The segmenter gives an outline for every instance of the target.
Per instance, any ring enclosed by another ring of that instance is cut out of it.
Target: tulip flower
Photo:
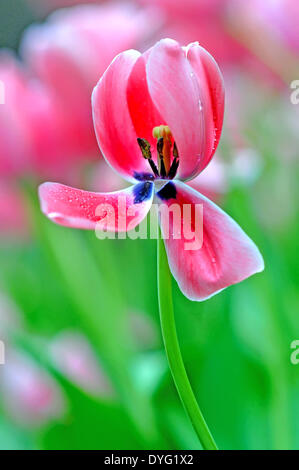
[[[111,193],[93,193],[55,183],[44,183],[39,190],[42,211],[54,222],[68,227],[125,231],[133,229],[145,218],[154,202],[159,206],[159,219],[170,269],[182,292],[191,300],[202,301],[231,285],[241,281],[264,268],[262,256],[256,246],[235,221],[213,203],[185,183],[193,179],[207,167],[217,148],[221,133],[224,109],[224,87],[221,73],[216,63],[207,51],[195,43],[182,47],[174,40],[164,39],[143,54],[133,50],[126,51],[115,58],[95,88],[92,98],[93,114],[96,133],[101,150],[109,165],[133,185],[122,191]],[[194,413],[194,397],[183,366],[173,324],[172,303],[167,261],[161,239],[159,245],[159,298],[161,321],[165,345],[178,390],[204,447],[214,449],[215,444],[207,428],[199,409]],[[180,210],[180,217],[162,217],[162,208],[170,209],[174,206]],[[183,229],[189,224],[192,228],[195,245],[189,248],[189,238]],[[202,225],[197,223],[203,214]],[[188,214],[183,211],[189,207]]]
[[[114,394],[112,387],[103,369],[99,363],[90,344],[84,336],[74,331],[64,331],[54,338],[50,346],[50,352],[54,363],[61,371],[67,377],[88,393],[101,397],[106,396],[108,397]]]
[[[197,41],[210,52],[224,69],[224,76],[231,68],[240,67],[247,70],[256,78],[261,79],[273,88],[281,89],[285,81],[290,82],[296,71],[296,59],[292,53],[295,49],[298,54],[298,37],[296,25],[298,21],[298,2],[294,0],[255,0],[248,2],[240,0],[137,0],[142,4],[152,8],[159,13],[163,23],[160,33],[157,38],[168,36],[176,39],[182,43]]]
[[[134,220],[127,218],[126,223],[115,228],[120,231],[132,229],[148,214],[154,198],[158,204],[170,205],[175,202],[183,209],[183,204],[202,205],[204,213],[204,238],[202,247],[194,251],[184,251],[184,239],[176,240],[174,235],[179,227],[169,226],[170,236],[165,242],[171,270],[183,293],[192,300],[203,300],[232,284],[238,282],[263,269],[263,261],[255,245],[235,222],[219,208],[183,183],[196,177],[208,165],[218,145],[222,126],[224,103],[224,91],[221,73],[211,56],[197,44],[192,44],[184,50],[173,40],[164,40],[142,55],[134,51],[129,51],[119,55],[105,73],[93,93],[93,108],[95,128],[101,150],[110,165],[126,179],[136,184],[120,192],[108,193],[91,193],[48,182],[39,188],[43,212],[54,221],[66,226],[89,229],[101,228],[107,230],[107,219],[96,215],[96,207],[107,202],[117,211],[118,198],[123,194],[126,201],[126,210],[135,207]],[[162,223],[162,232],[166,230]]]
[[[19,236],[26,236],[29,228],[28,219],[20,190],[13,183],[9,184],[6,182],[0,180],[0,237],[12,237],[16,235]]]
[[[11,177],[32,174],[39,178],[68,178],[69,182],[73,181],[75,163],[93,160],[100,154],[94,134],[90,101],[91,92],[98,80],[116,54],[139,43],[152,29],[148,24],[145,13],[138,11],[128,4],[116,5],[84,5],[56,12],[42,25],[32,25],[26,29],[21,41],[20,52],[24,62],[19,61],[13,53],[6,51],[0,53],[0,174]]]
[[[255,18],[255,24],[260,35],[260,30],[262,27],[267,38],[271,43],[271,38],[275,43],[279,41],[291,50],[298,56],[299,50],[299,40],[297,28],[299,17],[299,5],[297,0],[266,0],[262,2],[254,0],[245,4],[239,0],[233,0],[232,6],[238,13],[241,20],[243,20],[247,16],[248,23],[252,24]]]
[[[12,174],[24,172],[28,166],[30,150],[28,122],[25,117],[26,102],[28,94],[27,83],[24,72],[20,65],[11,54],[2,52],[0,58],[0,72],[1,88],[0,121],[0,174],[6,176]]]
[[[142,5],[150,7],[160,12],[160,16],[163,22],[161,34],[165,36],[173,37],[181,43],[185,43],[197,41],[211,53],[221,65],[234,64],[240,63],[248,56],[248,52],[230,33],[226,23],[227,11],[230,4],[231,0],[187,0],[183,1],[179,0],[138,0]]]
[[[228,190],[228,171],[227,166],[216,154],[207,167],[204,172],[200,173],[196,178],[187,183],[190,187],[201,193],[203,195],[214,202],[220,202]]]
[[[58,115],[63,117],[63,122],[59,127],[63,130],[64,140],[69,146],[64,151],[65,159],[68,154],[72,158],[78,156],[89,161],[97,158],[99,152],[93,129],[92,116],[90,102],[90,95],[99,78],[104,72],[116,54],[138,44],[148,36],[151,30],[151,18],[127,3],[109,5],[79,5],[75,7],[56,11],[49,16],[45,23],[33,25],[27,28],[21,41],[20,50],[21,55],[29,70],[45,84],[52,91],[52,96]]]
[[[298,70],[298,63],[299,43],[297,27],[299,19],[299,3],[295,0],[266,0],[262,2],[255,0],[248,2],[244,2],[240,0],[231,0],[230,4],[229,25],[231,33],[239,43],[249,50],[254,58],[256,63],[259,62],[265,65],[272,75],[272,82],[277,85],[289,85],[296,75]]]
[[[59,177],[66,174],[71,159],[73,166],[75,158],[80,154],[72,141],[73,134],[69,132],[68,112],[62,109],[58,100],[47,86],[30,74],[26,68],[11,52],[1,53],[0,60],[0,77],[4,92],[4,99],[0,107],[0,168],[1,176],[12,179],[18,176],[23,177],[28,174],[37,175],[41,178],[46,176]]]
[[[17,422],[27,427],[32,428],[41,426],[53,420],[60,419],[66,411],[67,406],[64,395],[56,381],[45,372],[26,355],[12,349],[6,350],[5,365],[0,368],[0,383],[1,399],[4,404],[7,411]]]
[[[84,5],[57,12],[49,17],[43,25],[33,25],[26,29],[20,45],[20,55],[24,58],[22,63],[12,52],[0,51],[0,192],[7,195],[8,185],[2,178],[13,180],[9,190],[9,197],[3,197],[0,204],[0,232],[11,232],[15,227],[25,226],[25,216],[18,190],[12,195],[15,185],[15,178],[25,178],[29,175],[39,181],[45,178],[53,178],[66,181],[70,184],[78,184],[78,170],[87,161],[94,160],[100,155],[93,128],[90,100],[91,92],[97,81],[115,55],[121,51],[134,46],[147,36],[152,28],[146,20],[146,15],[129,5],[124,3],[115,5]],[[108,175],[105,180],[107,189],[113,185]]]
[[[19,311],[12,298],[7,296],[8,295],[0,290],[0,336],[1,340],[5,340],[6,341],[9,337],[9,333],[14,330],[18,329],[22,325],[22,321],[21,312]]]

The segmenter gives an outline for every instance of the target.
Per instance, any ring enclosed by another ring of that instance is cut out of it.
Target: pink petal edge
[[[225,99],[224,82],[221,72],[214,58],[202,47],[197,43],[192,43],[187,48],[187,57],[198,79],[199,85],[201,87],[203,100],[202,105],[202,112],[204,113],[205,131],[205,148],[200,165],[199,171],[201,172],[209,163],[216,151],[221,136],[224,113],[224,103]]]
[[[99,193],[80,190],[57,183],[44,183],[39,188],[39,195],[42,211],[49,219],[58,224],[68,227],[91,230],[104,230],[114,232],[125,232],[135,228],[146,216],[151,207],[153,196],[153,187],[152,183],[140,183],[134,186],[129,187],[123,190],[110,193]],[[141,190],[147,185],[146,189],[146,198]]]
[[[126,179],[131,182],[135,182],[135,173],[141,173],[150,171],[143,157],[137,144],[137,135],[131,119],[127,101],[127,86],[130,75],[136,62],[140,56],[139,52],[130,50],[118,55],[110,65],[94,89],[92,96],[92,102],[94,125],[99,146],[103,154],[109,165]]]
[[[204,135],[204,117],[200,109],[203,98],[197,79],[187,58],[184,49],[175,41],[171,39],[163,39],[156,44],[150,52],[146,67],[149,92],[153,102],[165,122],[170,127],[179,150],[180,158],[180,164],[178,172],[178,177],[183,180],[191,179],[197,174],[205,146]]]
[[[175,239],[179,231],[183,234],[183,225],[187,222],[180,219],[181,226],[170,221],[169,238],[165,238],[167,233],[164,219],[160,219],[160,223],[171,271],[184,295],[191,300],[198,301],[206,300],[227,287],[239,282],[264,269],[263,259],[257,247],[234,220],[212,202],[193,189],[180,182],[174,184],[177,193],[175,199],[157,200],[161,204],[165,203],[169,206],[178,203],[180,207],[189,204],[191,209],[191,230],[194,231],[195,213],[195,205],[202,205],[203,211],[203,219],[200,218],[201,206],[196,206],[196,211],[199,216],[198,220],[203,222],[202,238],[200,229],[196,231],[194,241],[198,242],[199,249],[194,250],[186,249],[185,243],[191,242],[183,236],[179,239]]]

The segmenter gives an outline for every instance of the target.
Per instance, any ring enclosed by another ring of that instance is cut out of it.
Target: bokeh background
[[[299,5],[297,0],[153,0],[85,2],[66,0],[11,0],[0,2],[0,328],[0,340],[5,344],[5,364],[0,366],[0,449],[197,449],[198,442],[180,403],[168,369],[159,327],[156,280],[156,246],[154,240],[98,240],[94,234],[55,226],[40,213],[36,190],[39,183],[50,180],[98,191],[114,190],[125,184],[106,166],[96,144],[91,117],[90,94],[101,75],[117,53],[130,48],[144,50],[161,37],[171,37],[185,44],[197,40],[214,55],[223,71],[227,97],[224,129],[218,154],[203,176],[198,177],[194,185],[233,216],[258,245],[265,259],[265,271],[203,303],[187,301],[173,282],[178,332],[187,369],[198,400],[219,447],[223,449],[299,449],[299,357],[290,344],[299,339],[298,192],[299,105],[290,83],[299,78]]]

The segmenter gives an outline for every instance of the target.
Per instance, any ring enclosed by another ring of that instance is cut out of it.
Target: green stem
[[[173,306],[172,293],[171,276],[164,244],[160,234],[158,241],[158,293],[160,316],[161,326],[164,343],[169,365],[179,396],[204,450],[217,450],[217,447],[198,405],[189,381],[184,364],[181,353],[176,330]]]

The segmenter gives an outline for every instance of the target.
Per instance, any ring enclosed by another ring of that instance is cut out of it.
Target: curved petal
[[[103,154],[110,165],[129,181],[134,181],[136,175],[150,171],[142,155],[137,144],[137,137],[135,129],[132,122],[127,102],[127,88],[128,80],[134,66],[140,55],[137,51],[131,50],[118,55],[106,71],[93,92],[92,97],[93,116],[96,133],[99,145]]]
[[[84,229],[91,229],[104,230],[118,232],[124,232],[133,229],[144,219],[151,207],[153,196],[153,183],[149,182],[144,182],[128,188],[124,190],[110,193],[100,193],[84,191],[56,183],[44,183],[39,188],[39,194],[42,212],[50,219],[58,224],[69,227]]]
[[[183,180],[192,178],[198,173],[201,159],[203,155],[205,146],[204,117],[202,110],[202,104],[203,98],[197,79],[187,58],[185,52],[176,41],[169,39],[165,39],[158,42],[151,50],[146,67],[148,86],[151,97],[157,109],[171,130],[179,150],[180,158],[180,164],[178,172],[178,177]]]
[[[134,126],[136,134],[139,138],[144,138],[149,141],[153,150],[152,154],[154,160],[156,157],[156,148],[157,142],[153,135],[153,128],[161,125],[166,124],[154,104],[149,93],[146,77],[146,64],[148,56],[148,52],[139,57],[133,68],[128,81],[127,92],[128,105],[132,122]]]
[[[217,148],[220,138],[222,129],[224,112],[224,81],[220,70],[216,62],[210,54],[202,47],[197,43],[193,43],[187,49],[187,57],[198,80],[202,95],[202,111],[204,115],[205,147],[200,164],[199,171],[202,171],[207,165],[213,156]]]
[[[183,293],[190,299],[200,301],[207,299],[227,287],[241,281],[257,272],[263,271],[264,266],[263,259],[258,249],[251,239],[246,235],[236,222],[212,202],[188,186],[179,182],[174,183],[170,182],[156,195],[161,210],[161,204],[164,203],[164,208],[175,204],[172,208],[175,212],[168,225],[168,218],[160,211],[160,222],[171,271]]]

